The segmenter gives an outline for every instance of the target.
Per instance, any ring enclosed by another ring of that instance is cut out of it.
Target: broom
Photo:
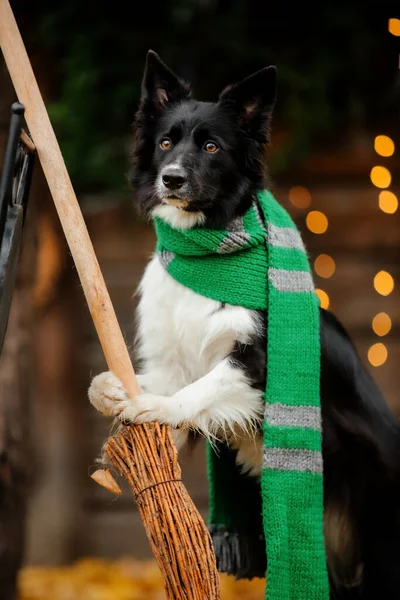
[[[151,547],[163,575],[167,598],[177,600],[216,600],[220,599],[219,580],[210,535],[181,480],[181,472],[169,428],[155,423],[122,427],[118,434],[108,439],[103,450],[114,468],[128,480],[139,509]],[[65,165],[17,25],[8,0],[0,0],[0,45],[19,100],[25,107],[25,117],[66,237],[109,368],[123,383],[130,397],[136,397],[140,392],[128,352],[102,275]],[[92,477],[110,490],[120,494],[119,488],[109,470],[100,470]]]

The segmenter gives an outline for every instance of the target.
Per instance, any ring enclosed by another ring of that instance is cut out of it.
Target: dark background
[[[51,113],[75,187],[79,190],[114,189],[123,187],[127,135],[138,102],[144,61],[147,50],[152,48],[183,77],[193,82],[194,92],[199,99],[214,100],[223,87],[268,64],[276,64],[279,71],[279,93],[274,125],[277,147],[271,158],[271,169],[276,176],[292,172],[318,147],[339,145],[363,130],[374,132],[386,127],[398,127],[400,108],[400,76],[398,68],[399,39],[388,34],[388,15],[395,16],[397,3],[388,1],[303,3],[232,0],[164,0],[135,3],[118,0],[111,3],[73,0],[57,3],[47,0],[40,0],[32,3],[14,1],[13,5],[32,58],[49,80],[48,96]]]

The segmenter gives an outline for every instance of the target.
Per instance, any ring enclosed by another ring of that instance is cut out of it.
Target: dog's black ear
[[[165,65],[154,51],[149,50],[147,56],[145,70],[142,82],[142,102],[147,101],[154,105],[155,109],[162,110],[169,104],[180,101],[188,98],[190,94],[190,89],[188,85],[182,81]]]
[[[275,103],[276,95],[276,76],[277,72],[276,67],[271,66],[262,69],[238,83],[231,85],[224,89],[219,98],[219,103],[230,107],[239,119],[242,125],[250,125],[253,119],[263,117],[268,119],[272,112]]]

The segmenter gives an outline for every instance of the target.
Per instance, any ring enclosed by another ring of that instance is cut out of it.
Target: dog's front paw
[[[128,399],[119,403],[120,411],[118,417],[121,421],[131,423],[140,423],[157,421],[161,423],[165,423],[170,424],[170,417],[168,407],[168,398],[148,393],[145,393],[133,399]]]
[[[118,416],[123,409],[122,403],[129,401],[127,393],[119,379],[110,371],[108,372],[104,372],[93,378],[88,393],[89,399],[91,403],[98,411],[107,416]]]

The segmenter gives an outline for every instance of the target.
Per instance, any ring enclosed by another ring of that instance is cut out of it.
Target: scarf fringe
[[[236,580],[243,579],[264,578],[266,573],[265,539],[263,535],[249,535],[244,532],[229,531],[225,527],[217,526],[212,526],[209,528],[214,547],[218,571],[230,575],[234,575]]]

